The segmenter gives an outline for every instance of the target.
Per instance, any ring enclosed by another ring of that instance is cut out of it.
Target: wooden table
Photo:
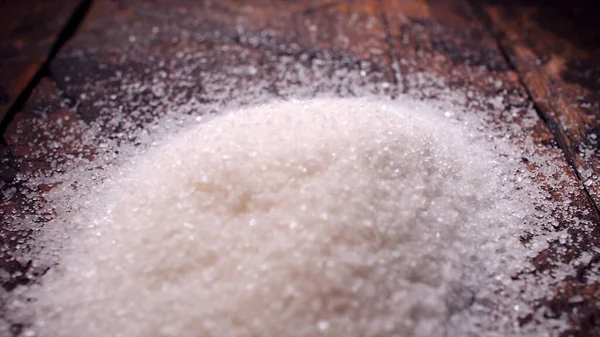
[[[93,156],[95,150],[77,146],[77,136],[82,124],[95,122],[109,133],[120,127],[109,122],[105,109],[121,109],[125,115],[135,113],[143,118],[196,100],[207,112],[243,95],[249,99],[266,93],[274,97],[288,97],[291,88],[310,80],[311,71],[329,75],[330,81],[316,80],[308,85],[315,93],[326,89],[347,97],[356,94],[348,83],[376,83],[370,90],[393,97],[403,93],[422,98],[444,96],[443,86],[468,93],[464,105],[508,133],[513,125],[533,138],[539,153],[555,155],[562,179],[558,187],[552,176],[538,176],[554,201],[571,202],[575,215],[557,209],[558,230],[566,228],[574,243],[554,242],[534,260],[535,273],[552,272],[556,261],[570,262],[586,252],[592,255],[590,262],[579,266],[577,276],[564,278],[553,290],[554,296],[536,304],[549,306],[548,316],[568,315],[571,326],[563,336],[600,336],[600,284],[588,276],[600,273],[600,179],[600,25],[596,24],[598,12],[582,1],[537,1],[397,0],[233,0],[205,1],[183,0],[84,0],[25,1],[0,3],[0,111],[4,144],[0,149],[2,188],[0,212],[4,225],[0,243],[9,250],[0,257],[0,267],[11,275],[2,280],[5,290],[29,282],[21,273],[31,269],[31,262],[15,259],[13,254],[23,248],[17,242],[31,234],[26,230],[7,229],[10,218],[34,213],[26,196],[42,192],[47,185],[30,191],[18,177],[51,168],[52,160],[65,160],[70,156]],[[590,221],[595,226],[589,234],[573,224],[573,218]],[[130,82],[146,86],[135,93],[123,89]],[[310,71],[301,77],[292,64],[301,64]],[[156,102],[157,95],[167,95],[158,106],[147,107],[149,102]],[[166,86],[154,90],[157,75]],[[528,315],[519,323],[530,324],[534,316]],[[17,335],[21,328],[17,323],[13,329]]]

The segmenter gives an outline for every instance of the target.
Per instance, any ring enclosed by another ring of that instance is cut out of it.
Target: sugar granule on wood
[[[422,106],[380,100],[323,98],[310,100],[278,102],[234,111],[188,128],[118,168],[107,179],[105,190],[75,212],[69,245],[62,250],[59,264],[47,273],[39,286],[30,290],[36,317],[30,333],[51,336],[442,336],[467,332],[485,335],[476,316],[518,305],[526,306],[516,295],[503,300],[494,295],[541,247],[526,247],[518,240],[534,214],[535,204],[526,177],[514,175],[517,160],[499,156],[492,143],[482,140],[462,124],[439,116]]]

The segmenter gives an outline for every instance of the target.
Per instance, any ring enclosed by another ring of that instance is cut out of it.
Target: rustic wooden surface
[[[594,74],[592,50],[563,40],[551,58],[539,64],[534,61],[547,53],[558,38],[545,34],[539,46],[526,38],[546,31],[529,18],[536,8],[528,8],[519,15],[492,2],[472,6],[464,0],[362,0],[313,0],[291,1],[243,0],[206,1],[180,0],[126,1],[96,0],[78,32],[58,54],[49,67],[52,76],[42,80],[21,111],[16,114],[3,136],[7,144],[1,148],[3,191],[11,187],[17,191],[0,205],[3,218],[12,213],[26,214],[31,205],[24,201],[27,193],[38,193],[48,187],[29,192],[15,179],[19,174],[48,169],[52,160],[65,160],[70,156],[93,156],[94,150],[73,146],[82,123],[99,123],[109,134],[119,128],[105,109],[120,109],[125,116],[140,113],[143,118],[185,105],[194,100],[217,107],[223,102],[235,99],[240,90],[256,96],[266,93],[276,97],[287,97],[286,88],[295,86],[302,80],[292,63],[300,63],[309,70],[305,77],[315,73],[327,73],[331,81],[314,80],[313,91],[332,90],[343,96],[355,95],[347,82],[386,83],[375,89],[379,94],[393,96],[404,93],[423,98],[444,96],[443,86],[480,93],[467,99],[466,105],[503,130],[515,125],[532,137],[541,154],[555,154],[562,165],[562,186],[552,185],[552,177],[540,177],[555,201],[568,201],[579,210],[575,217],[597,224],[593,233],[583,232],[572,224],[573,214],[554,213],[559,223],[557,229],[567,228],[575,243],[566,245],[555,242],[535,259],[536,273],[551,272],[557,261],[570,262],[586,251],[594,256],[590,263],[579,268],[577,277],[562,280],[553,297],[538,305],[550,305],[550,316],[568,315],[572,327],[562,335],[588,336],[599,335],[600,305],[597,301],[600,285],[587,281],[586,273],[599,268],[600,256],[594,247],[600,247],[600,230],[597,209],[586,191],[574,187],[582,186],[583,170],[598,170],[597,159],[581,156],[579,144],[593,147],[598,121],[591,117],[599,112],[596,82],[584,76]],[[14,275],[2,285],[8,290],[28,281],[19,274],[31,266],[8,255],[0,257],[0,267]],[[1,244],[17,251],[18,241],[9,237],[25,237],[30,234],[18,232],[0,236]],[[165,86],[154,91],[155,78],[163,73]],[[529,114],[532,96],[542,118]],[[557,71],[551,60],[556,59],[571,72]],[[125,90],[131,82],[142,87],[136,91]],[[584,299],[572,304],[568,300],[577,294]],[[489,101],[499,97],[498,105],[489,108]],[[594,184],[587,191],[597,200]],[[530,324],[533,317],[525,317],[520,324]],[[182,78],[192,84],[183,88],[180,83]],[[435,78],[423,78],[423,73],[434,74]],[[75,135],[74,139],[64,140],[66,134]],[[157,94],[170,98],[161,101]]]
[[[400,63],[401,71],[406,77],[422,68],[437,72],[440,76],[449,78],[449,83],[459,88],[471,88],[475,91],[484,92],[490,96],[499,91],[507,98],[504,102],[506,111],[525,108],[530,102],[528,95],[529,87],[522,80],[518,69],[514,69],[504,57],[494,37],[486,31],[484,23],[465,1],[428,1],[426,9],[417,9],[417,20],[407,19],[402,10],[393,9],[395,1],[389,1],[391,9],[386,11],[391,26],[396,48],[404,60]],[[556,297],[548,300],[557,318],[564,313],[570,318],[572,329],[563,335],[591,336],[600,334],[597,319],[600,313],[600,306],[596,299],[600,291],[600,284],[588,282],[585,275],[588,270],[597,270],[599,258],[593,247],[600,247],[600,231],[598,227],[597,212],[589,197],[582,191],[573,196],[568,196],[563,186],[547,186],[554,200],[571,200],[590,215],[577,214],[576,217],[589,219],[597,225],[593,233],[582,233],[560,212],[554,215],[560,220],[562,228],[569,228],[570,236],[584,238],[576,244],[566,247],[558,243],[553,243],[550,248],[535,259],[537,272],[550,271],[553,267],[551,261],[561,260],[567,262],[577,258],[581,252],[586,251],[595,256],[590,264],[582,266],[579,271],[580,278],[571,278],[564,280],[556,291]],[[541,146],[539,152],[556,152],[558,147],[551,131],[554,125],[540,122],[527,130]],[[569,167],[563,172],[573,184],[581,184],[574,170]],[[580,303],[569,303],[568,299],[575,295],[582,295],[585,301]],[[515,119],[511,123],[523,124],[523,120]],[[497,80],[503,81],[501,87],[494,86]],[[531,317],[527,317],[522,321],[525,325]],[[500,124],[507,122],[500,119],[496,122]]]
[[[600,203],[600,95],[600,25],[598,19],[600,8],[589,1],[546,1],[543,6],[534,1],[482,1],[474,2],[485,16],[511,62],[519,72],[529,92],[569,160],[573,163],[597,207]]]
[[[42,69],[52,51],[59,34],[80,1],[76,0],[43,0],[33,1],[0,1],[0,115],[0,119],[4,118],[11,106],[15,104],[30,82]]]
[[[578,176],[597,210],[600,203],[600,147],[598,140],[600,136],[600,26],[597,21],[600,9],[589,1],[547,1],[542,5],[535,1],[473,1],[475,8],[494,33],[503,51],[519,73],[540,114],[545,120],[571,165],[576,168]],[[580,272],[581,277],[565,280],[556,291],[556,297],[548,302],[555,312],[569,314],[575,331],[588,335],[600,335],[600,303],[600,284],[586,282],[586,271],[599,271],[597,255],[590,264]],[[568,298],[574,294],[581,295],[595,300],[580,303],[569,303]],[[597,230],[586,247],[598,247],[599,239]]]

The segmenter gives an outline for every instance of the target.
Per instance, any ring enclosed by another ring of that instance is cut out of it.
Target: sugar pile
[[[489,316],[491,311],[509,317],[514,306],[525,306],[518,290],[501,298],[496,295],[507,279],[528,266],[528,259],[543,247],[521,245],[520,236],[530,224],[536,206],[532,184],[516,159],[501,156],[500,142],[489,143],[469,126],[434,114],[428,107],[401,101],[321,98],[312,100],[280,102],[243,109],[199,123],[149,149],[106,177],[104,190],[97,194],[69,219],[75,229],[58,265],[49,271],[38,288],[28,290],[35,301],[35,323],[30,332],[50,336],[367,336],[436,336],[472,333],[485,336],[480,318]]]

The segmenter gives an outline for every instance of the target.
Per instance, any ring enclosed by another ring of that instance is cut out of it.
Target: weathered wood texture
[[[531,95],[570,161],[576,166],[578,173],[597,206],[600,205],[600,28],[598,21],[600,14],[600,7],[589,1],[545,1],[542,6],[538,1],[479,1],[473,2],[485,15],[504,50],[520,74]]]
[[[66,23],[80,1],[76,0],[35,0],[31,1],[0,1],[0,119],[4,118],[6,113],[45,63],[59,33]]]
[[[571,164],[577,169],[578,174],[597,209],[600,204],[600,149],[598,141],[600,130],[600,27],[597,23],[597,18],[600,13],[597,6],[588,1],[548,1],[542,5],[534,1],[473,1],[474,5],[491,27],[505,53],[519,73],[539,111],[549,126]],[[600,284],[586,282],[586,272],[598,272],[599,259],[597,255],[581,273],[580,277],[564,280],[556,291],[556,298],[548,303],[558,313],[568,313],[574,330],[581,335],[600,335],[600,305],[597,300],[600,296]],[[593,300],[580,303],[569,303],[568,298],[576,294]],[[598,246],[598,231],[588,246]]]
[[[405,90],[419,90],[421,83],[410,89],[410,74],[423,70],[435,72],[452,86],[485,93],[484,97],[492,98],[500,93],[503,113],[491,117],[500,125],[511,123],[522,125],[526,133],[532,135],[540,146],[538,153],[560,153],[550,130],[556,128],[550,119],[549,127],[540,120],[533,124],[527,123],[524,113],[530,103],[528,97],[529,83],[524,81],[528,88],[523,86],[519,73],[508,64],[497,44],[497,40],[491,35],[466,2],[434,0],[429,1],[423,6],[414,5],[417,1],[412,2],[411,15],[406,13],[400,2],[384,1],[391,32],[399,60],[400,68],[405,80]],[[594,256],[589,264],[578,267],[578,277],[568,277],[560,282],[555,291],[555,297],[538,305],[549,305],[552,312],[549,316],[568,315],[572,328],[563,335],[592,336],[600,334],[598,319],[600,312],[600,305],[597,301],[597,296],[600,292],[600,284],[587,281],[587,272],[597,270],[600,257],[594,247],[600,247],[600,232],[595,208],[588,196],[581,190],[572,195],[568,194],[565,182],[558,184],[547,177],[546,187],[556,201],[570,201],[583,212],[568,216],[559,211],[554,214],[561,224],[558,228],[569,228],[569,233],[576,243],[565,246],[557,241],[535,259],[536,273],[549,272],[555,267],[553,261],[568,262],[578,258],[582,252],[587,252]],[[562,173],[573,186],[581,186],[575,171],[568,165],[564,165]],[[577,228],[574,219],[587,219],[595,223],[595,229],[590,233]],[[481,104],[490,104],[484,101],[467,102],[475,111],[479,109]],[[582,296],[583,301],[571,304],[568,299],[576,295]],[[594,124],[586,124],[586,117],[581,115],[579,125],[584,128]],[[503,118],[518,110],[518,117],[510,121]],[[520,324],[529,324],[532,316],[526,316]],[[561,93],[554,93],[556,99],[561,99]],[[574,116],[583,111],[574,111]]]
[[[96,0],[80,31],[57,56],[50,66],[52,78],[42,81],[23,110],[17,114],[4,135],[8,145],[2,149],[2,189],[14,188],[11,199],[2,201],[2,215],[32,213],[21,195],[39,192],[49,187],[40,185],[36,191],[27,191],[14,179],[20,174],[49,168],[52,160],[67,160],[68,156],[93,156],[95,150],[73,146],[82,127],[95,122],[108,135],[118,133],[124,122],[140,122],[176,109],[199,109],[194,113],[207,113],[233,100],[251,100],[261,96],[288,97],[300,92],[307,97],[326,90],[341,96],[355,96],[357,86],[370,84],[368,91],[393,97],[403,92],[413,96],[446,98],[446,86],[464,94],[464,105],[479,114],[501,133],[506,133],[518,146],[523,134],[530,136],[538,154],[553,155],[560,169],[559,178],[542,174],[537,178],[556,202],[569,202],[577,211],[573,214],[556,209],[557,230],[566,229],[574,240],[567,244],[555,242],[535,259],[536,273],[552,272],[556,261],[568,262],[576,259],[585,251],[595,256],[590,263],[579,268],[578,277],[565,279],[555,290],[556,296],[538,304],[551,306],[552,315],[567,314],[573,326],[565,334],[584,336],[598,334],[598,284],[591,284],[584,275],[600,261],[595,247],[600,247],[598,216],[576,173],[567,163],[556,143],[553,133],[532,109],[525,83],[507,61],[494,38],[464,0],[419,0],[402,1],[384,0],[345,1],[331,0],[276,1],[246,0],[202,1],[186,0],[118,1]],[[16,275],[3,285],[7,289],[28,281],[18,275],[29,266],[4,255],[0,267]],[[597,225],[591,234],[573,224],[578,220],[586,220]],[[16,249],[17,242],[4,236],[2,243]],[[582,295],[582,302],[570,303],[569,297]],[[111,118],[118,109],[124,120]],[[533,324],[529,315],[520,323]],[[533,172],[539,169],[533,162],[528,164]],[[28,233],[12,233],[18,237]],[[76,137],[63,138],[66,133]]]

